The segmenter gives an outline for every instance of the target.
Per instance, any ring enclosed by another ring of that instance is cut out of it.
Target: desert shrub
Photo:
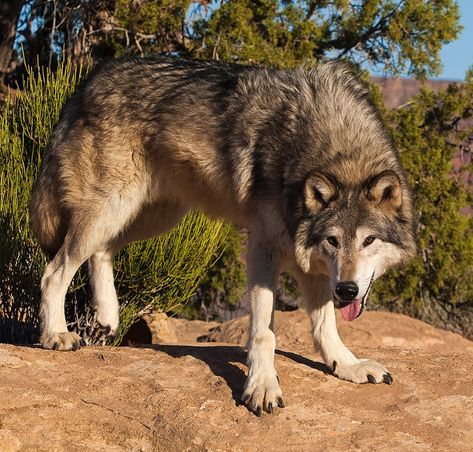
[[[38,331],[38,313],[40,297],[40,280],[46,261],[33,236],[30,226],[28,209],[31,189],[53,126],[58,120],[61,108],[67,98],[73,91],[84,73],[80,68],[74,69],[68,61],[59,66],[55,75],[45,69],[37,74],[29,73],[23,92],[15,100],[7,99],[1,109],[0,118],[0,341],[11,342],[31,342],[36,340]],[[138,316],[152,309],[176,312],[193,293],[215,257],[215,251],[223,242],[229,227],[221,221],[212,221],[200,214],[190,213],[176,228],[166,235],[147,241],[131,244],[119,253],[114,262],[118,296],[121,303],[121,328],[117,339],[117,343]],[[88,302],[86,273],[81,270],[74,280],[67,297],[67,316],[69,327],[77,331],[94,343],[103,340]]]
[[[434,92],[425,88],[407,104],[401,108],[385,113],[385,118],[390,129],[415,196],[416,206],[415,220],[419,251],[417,258],[407,267],[391,273],[376,284],[373,299],[376,307],[401,312],[462,333],[473,338],[473,218],[468,210],[473,204],[473,193],[468,181],[471,164],[453,168],[454,157],[470,152],[473,135],[473,79],[470,73],[465,83],[452,84],[445,90]]]
[[[24,92],[14,100],[7,98],[1,108],[0,117],[0,313],[0,341],[27,342],[33,341],[37,333],[38,310],[40,297],[39,284],[45,261],[31,233],[29,222],[28,206],[32,183],[36,175],[42,151],[45,147],[51,130],[59,115],[61,106],[73,90],[82,74],[81,70],[73,70],[71,65],[62,65],[54,77],[48,71],[28,78]]]
[[[238,307],[246,288],[246,267],[244,258],[246,250],[246,234],[233,225],[228,225],[228,233],[224,243],[215,251],[214,258],[215,264],[211,267],[195,293],[182,309],[182,313],[187,319],[225,320],[225,312],[232,311]]]
[[[121,334],[118,341],[136,319],[145,313],[155,309],[170,313],[178,313],[187,306],[187,302],[218,258],[214,251],[222,246],[228,233],[229,225],[219,221],[214,221],[199,213],[192,212],[185,217],[178,226],[165,235],[146,241],[132,243],[121,251],[115,260],[116,281],[117,289],[121,303]]]

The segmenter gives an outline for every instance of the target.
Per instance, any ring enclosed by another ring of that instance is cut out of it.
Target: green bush
[[[220,321],[226,320],[232,316],[232,311],[242,307],[247,311],[250,307],[243,300],[247,282],[245,256],[246,252],[247,233],[230,224],[229,231],[226,241],[215,253],[215,262],[191,299],[183,308],[182,314],[189,319],[215,320]],[[296,309],[299,295],[295,281],[288,273],[283,273],[279,279],[279,286],[277,291],[275,309],[284,311]]]
[[[62,105],[75,88],[84,73],[81,69],[73,69],[71,63],[67,62],[60,65],[55,75],[46,70],[36,74],[29,72],[24,91],[14,100],[5,100],[0,112],[0,342],[31,342],[36,340],[38,332],[39,286],[46,261],[31,232],[28,209],[32,184],[36,177],[42,154],[47,144],[52,128],[58,119]],[[121,328],[115,343],[118,343],[135,320],[142,314],[152,309],[158,309],[165,312],[177,312],[194,292],[215,258],[215,250],[222,246],[228,231],[228,226],[220,221],[212,221],[200,214],[190,213],[176,228],[166,235],[148,241],[131,244],[119,253],[114,262],[117,284],[117,291],[121,306]],[[75,278],[68,294],[66,315],[71,328],[79,332],[93,343],[102,341],[101,334],[95,322],[93,313],[89,305],[85,272],[81,271]]]
[[[183,314],[187,319],[220,320],[225,320],[225,311],[231,311],[237,308],[246,288],[246,266],[244,260],[247,239],[246,235],[233,225],[228,225],[228,234],[226,240],[216,251],[214,257],[215,262],[191,299],[183,308]]]
[[[473,205],[473,191],[466,181],[472,166],[453,169],[453,159],[460,152],[471,145],[473,134],[473,78],[471,73],[464,84],[451,84],[446,90],[435,92],[425,88],[404,107],[385,113],[385,118],[401,157],[410,184],[413,189],[416,203],[416,231],[419,247],[419,254],[410,265],[383,278],[376,284],[372,300],[377,308],[387,309],[405,313],[410,315],[473,337],[473,217],[465,212]]]

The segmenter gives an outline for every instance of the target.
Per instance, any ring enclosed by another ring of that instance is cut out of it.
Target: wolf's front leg
[[[322,276],[315,276],[299,275],[298,280],[300,288],[308,314],[311,320],[313,335],[316,348],[320,349],[325,364],[330,367],[338,378],[358,383],[383,383],[391,384],[393,380],[387,369],[379,363],[373,360],[356,358],[345,346],[338,335],[334,306],[329,278]]]
[[[278,379],[274,366],[275,338],[273,330],[273,310],[275,287],[277,277],[279,256],[270,243],[259,241],[253,238],[250,242],[248,248],[248,294],[251,305],[251,322],[249,338],[247,363],[249,370],[242,398],[247,407],[259,416],[263,409],[270,414],[276,406],[285,407]]]

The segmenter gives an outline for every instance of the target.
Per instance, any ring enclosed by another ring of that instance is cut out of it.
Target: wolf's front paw
[[[278,406],[284,409],[285,405],[279,384],[279,380],[274,370],[270,375],[264,372],[249,373],[241,400],[246,406],[258,416],[261,416],[263,408],[268,413],[272,414],[274,408]]]
[[[333,362],[333,369],[334,375],[341,379],[357,383],[372,383],[374,384],[383,382],[390,385],[394,381],[391,375],[385,367],[376,361],[368,359],[359,359],[357,364],[348,364]]]
[[[41,338],[41,344],[43,348],[48,349],[64,351],[70,350],[75,351],[86,345],[86,341],[79,336],[79,335],[74,332],[63,332],[61,333],[56,333],[43,335]]]

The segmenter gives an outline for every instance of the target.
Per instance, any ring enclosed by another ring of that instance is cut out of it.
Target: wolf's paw
[[[41,338],[41,344],[43,348],[48,349],[63,351],[71,350],[75,351],[86,345],[86,341],[79,336],[79,335],[74,332],[63,332],[61,333],[55,333],[46,335]]]
[[[97,314],[97,322],[100,324],[101,330],[108,338],[113,339],[116,335],[118,331],[119,323],[118,316],[108,313],[105,315],[99,312]]]
[[[368,359],[359,359],[357,364],[346,364],[333,362],[333,372],[338,378],[356,383],[372,383],[374,384],[383,382],[390,385],[394,381],[391,375],[385,367],[376,361]]]
[[[273,409],[278,406],[284,409],[285,405],[279,383],[279,379],[274,371],[272,375],[268,375],[264,373],[258,373],[255,375],[248,376],[243,394],[241,400],[246,406],[258,416],[261,416],[263,409],[272,415]]]
[[[116,326],[115,327],[109,324],[104,325],[100,322],[99,321],[100,326],[100,330],[106,337],[108,339],[112,340],[116,337],[118,329],[118,325]]]

